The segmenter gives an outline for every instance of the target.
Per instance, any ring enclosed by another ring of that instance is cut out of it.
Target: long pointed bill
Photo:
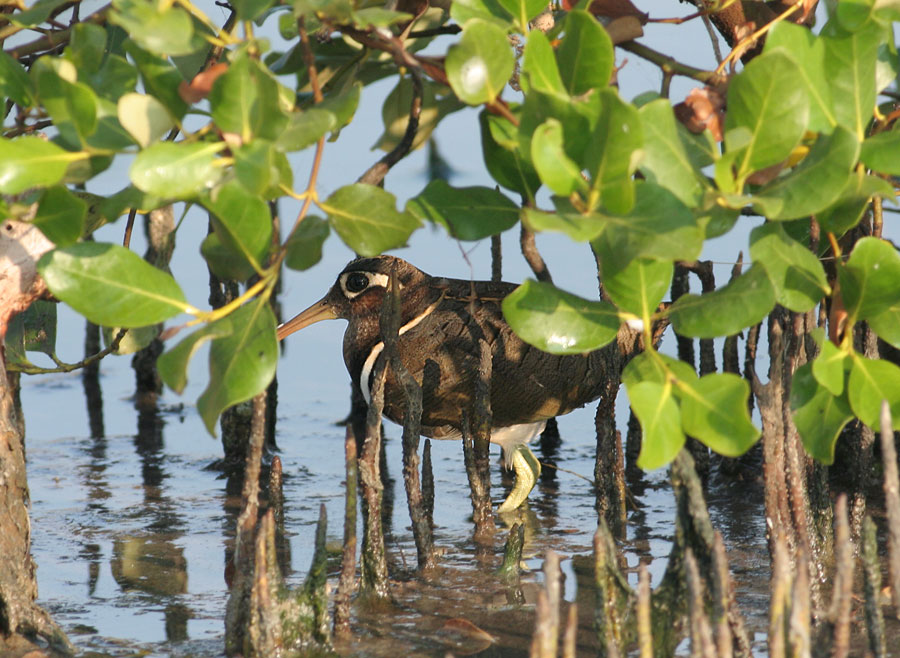
[[[278,326],[277,331],[278,340],[282,340],[287,336],[303,328],[319,321],[338,318],[328,302],[327,298],[323,298],[288,321]]]

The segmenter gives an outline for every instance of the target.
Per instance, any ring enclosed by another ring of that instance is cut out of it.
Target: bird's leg
[[[498,509],[499,513],[511,512],[519,507],[527,498],[534,487],[541,472],[540,463],[530,449],[526,443],[516,446],[512,453],[512,467],[515,473],[515,484],[512,491]]]

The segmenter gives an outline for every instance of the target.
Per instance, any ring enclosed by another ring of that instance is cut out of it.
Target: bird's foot
[[[515,485],[507,498],[499,507],[497,511],[501,513],[510,512],[518,508],[527,498],[536,483],[537,479],[541,472],[541,467],[539,462],[527,445],[520,445],[515,448],[512,457],[512,467],[515,473]]]

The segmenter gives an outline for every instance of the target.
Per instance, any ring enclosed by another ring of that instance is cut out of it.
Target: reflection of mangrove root
[[[736,604],[721,534],[713,530],[692,458],[684,449],[672,464],[672,482],[677,504],[675,534],[665,573],[657,588],[651,591],[647,569],[640,564],[638,593],[633,590],[622,570],[625,563],[602,516],[594,541],[594,562],[597,596],[594,618],[602,656],[622,656],[636,649],[641,658],[672,655],[684,636],[689,637],[692,655],[707,657],[745,657],[751,655],[751,646]],[[810,555],[804,546],[791,546],[785,535],[774,528],[767,649],[772,656],[847,655],[864,641],[853,634],[860,617],[865,617],[868,654],[879,657],[887,655],[883,606],[889,604],[881,588],[882,569],[879,563],[875,523],[867,515],[862,522],[859,557],[863,568],[862,597],[854,596],[855,564],[848,496],[841,493],[833,509],[834,533],[831,565],[832,599],[826,610],[813,605],[810,577]],[[557,658],[560,644],[560,607],[568,605],[559,599],[559,558],[548,551],[545,566],[546,591],[540,592],[531,655],[541,658]],[[896,462],[890,418],[883,418],[883,453]],[[884,485],[887,499],[900,491],[896,469],[886,467]],[[576,655],[572,627],[567,627],[562,639],[562,656]],[[900,513],[895,520],[888,518],[888,534],[900,534]],[[887,504],[900,512],[900,499]]]
[[[700,482],[689,453],[683,450],[672,465],[672,482],[677,501],[674,540],[665,574],[656,589],[651,592],[646,571],[641,575],[642,592],[634,592],[622,570],[624,560],[617,547],[605,519],[601,516],[594,542],[594,562],[597,597],[595,613],[596,630],[603,655],[625,655],[636,641],[642,657],[672,655],[685,632],[689,630],[693,647],[703,647],[707,655],[732,656],[750,656],[749,642],[735,603],[721,538],[711,525]],[[543,658],[556,657],[559,644],[560,622],[559,574],[558,558],[549,551],[544,569],[547,587],[539,600],[531,655]],[[562,656],[575,655],[574,622],[569,622],[562,638]],[[573,604],[568,615],[574,619]]]
[[[327,650],[330,646],[330,632],[331,620],[328,613],[328,599],[326,589],[326,552],[325,548],[326,514],[322,505],[317,529],[315,551],[306,581],[302,587],[292,590],[285,587],[277,559],[275,519],[270,510],[262,519],[253,542],[253,555],[241,560],[242,564],[248,567],[245,572],[238,563],[226,620],[226,650],[229,655],[241,654],[246,657],[275,655],[282,652],[314,649]]]

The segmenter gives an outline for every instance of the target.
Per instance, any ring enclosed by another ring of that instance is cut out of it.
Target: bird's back
[[[547,353],[522,341],[504,320],[501,306],[503,298],[515,289],[516,285],[500,282],[475,282],[451,279],[436,279],[434,283],[443,289],[444,296],[435,310],[400,338],[398,351],[405,366],[423,387],[423,433],[440,438],[445,435],[457,435],[461,427],[463,413],[471,409],[479,375],[480,355],[479,341],[488,342],[492,356],[491,389],[491,407],[494,428],[542,420],[567,413],[597,398],[601,392],[602,362],[598,353],[559,356]],[[385,399],[385,414],[396,422],[401,422],[405,401],[403,391],[389,374]]]

